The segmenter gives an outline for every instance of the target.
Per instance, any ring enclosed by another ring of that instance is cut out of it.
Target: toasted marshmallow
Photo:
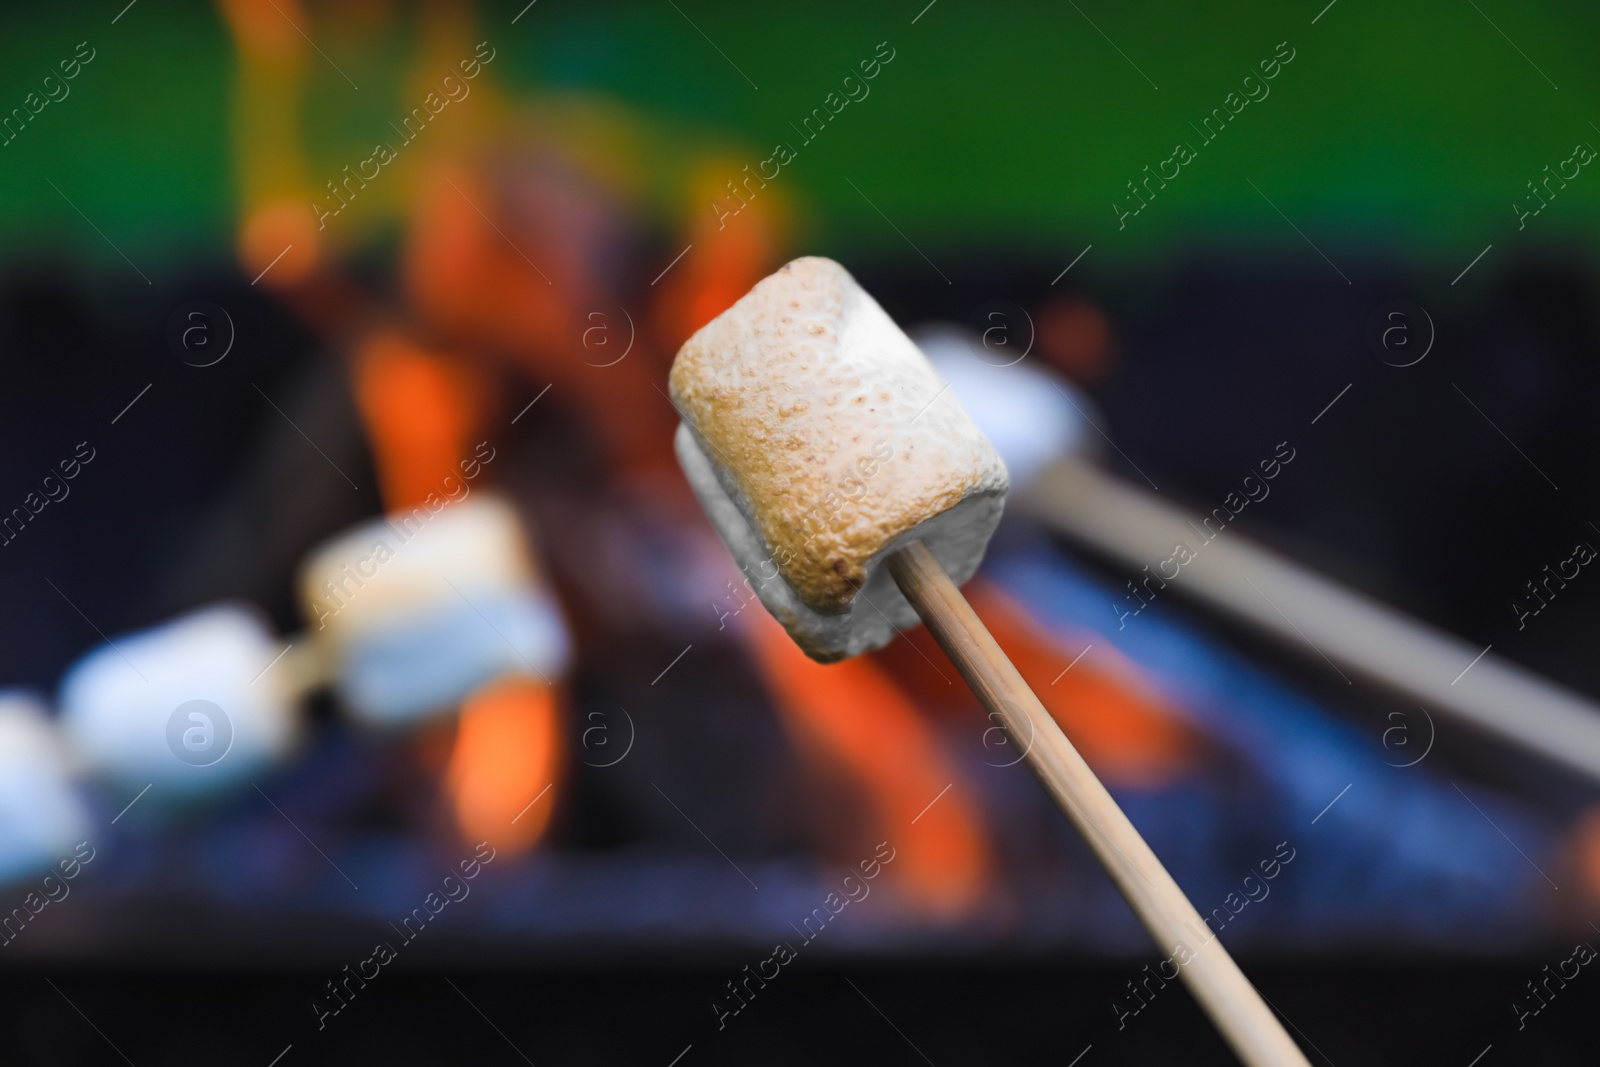
[[[570,644],[556,600],[546,589],[529,556],[522,523],[509,504],[485,493],[432,512],[423,507],[364,523],[315,548],[301,568],[297,584],[311,637],[317,642],[341,700],[357,719],[375,725],[404,725],[448,711],[480,685],[506,672],[553,678],[565,669]]]
[[[159,626],[116,638],[82,657],[64,676],[60,688],[60,726],[72,753],[90,772],[133,790],[153,784],[159,797],[194,797],[239,785],[288,753],[297,733],[296,699],[283,665],[276,662],[284,646],[256,610],[235,603],[206,607]]]
[[[958,584],[974,573],[1000,517],[1009,482],[1004,463],[913,343],[840,265],[822,257],[795,260],[763,281],[683,344],[671,369],[671,393],[683,419],[674,439],[678,458],[703,507],[764,604],[810,657],[827,663],[882,646],[918,618],[880,564],[887,555],[914,540],[922,540]]]

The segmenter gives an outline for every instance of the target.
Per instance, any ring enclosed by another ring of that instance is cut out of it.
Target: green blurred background
[[[673,143],[723,143],[755,164],[882,39],[898,52],[862,102],[847,109],[779,178],[802,205],[802,236],[814,250],[839,255],[878,245],[903,245],[883,215],[937,260],[936,249],[973,243],[1032,248],[1065,264],[1091,241],[1097,260],[1144,261],[1196,243],[1257,244],[1313,254],[1250,181],[1336,262],[1355,251],[1463,266],[1487,244],[1584,244],[1600,218],[1600,180],[1584,172],[1522,233],[1510,205],[1580,140],[1600,141],[1600,90],[1589,51],[1600,27],[1594,4],[1516,5],[1462,0],[1379,6],[1360,0],[1192,5],[1158,11],[1100,3],[1011,9],[940,0],[916,18],[924,0],[882,5],[826,3],[780,8],[690,0],[590,6],[541,0],[511,25],[522,4],[486,5],[478,22],[500,55],[488,74],[510,90],[584,94],[625,103]],[[233,43],[210,5],[137,2],[112,24],[122,2],[105,3],[11,9],[0,37],[0,108],[17,106],[80,40],[96,48],[96,59],[20,138],[0,149],[0,224],[6,256],[20,260],[46,251],[96,262],[117,257],[48,183],[55,184],[147,273],[193,256],[227,255],[235,219],[226,130]],[[338,30],[317,8],[320,45],[361,88],[355,91],[328,63],[314,63],[307,113],[313,159],[337,171],[357,145],[413,104],[400,82],[412,30],[405,17]],[[1119,231],[1111,205],[1145,164],[1154,165],[1284,40],[1296,58],[1148,210]]]

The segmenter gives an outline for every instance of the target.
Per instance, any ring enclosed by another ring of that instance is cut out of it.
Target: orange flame
[[[1198,760],[1198,737],[1141,675],[1139,668],[1092,633],[1066,641],[1047,630],[997,587],[980,579],[970,582],[963,590],[988,628],[1068,738],[1106,783],[1142,788],[1162,787],[1193,768]],[[918,630],[917,639],[936,649],[926,631]]]
[[[446,785],[460,833],[469,841],[488,840],[497,848],[516,853],[531,848],[544,836],[552,817],[563,769],[561,745],[563,701],[558,691],[540,680],[511,676],[483,686],[463,703],[455,747],[446,774]]]
[[[353,367],[356,399],[372,443],[385,505],[390,510],[407,508],[422,502],[429,493],[445,496],[442,480],[457,472],[457,463],[470,452],[480,394],[476,378],[463,361],[429,350],[391,330],[378,330],[364,338],[357,347]]]
[[[864,809],[859,816],[873,842],[888,839],[899,854],[890,871],[901,890],[921,911],[950,918],[967,912],[980,902],[991,882],[995,862],[971,795],[914,706],[879,665],[863,657],[824,667],[807,658],[775,621],[762,612],[752,612],[748,632],[759,666],[770,687],[785,728],[811,769],[824,777],[844,775],[848,785],[860,791]]]

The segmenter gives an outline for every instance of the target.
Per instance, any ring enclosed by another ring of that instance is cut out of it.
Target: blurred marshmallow
[[[87,819],[84,807],[71,782],[67,762],[52,721],[43,704],[31,694],[16,690],[0,691],[0,883],[44,872],[86,837]]]
[[[1027,486],[1050,462],[1068,455],[1092,456],[1099,446],[1098,434],[1091,423],[1093,404],[1076,386],[1039,365],[1037,361],[1003,359],[986,349],[977,333],[956,324],[929,323],[913,329],[912,338],[956,396],[966,412],[1003,458],[1015,489]]]
[[[449,710],[480,685],[508,672],[551,679],[564,670],[571,649],[559,608],[530,560],[522,522],[510,504],[484,493],[432,512],[423,507],[366,523],[340,534],[313,551],[301,568],[297,586],[312,638],[318,641],[341,699],[355,717],[372,725],[405,725]]]
[[[296,736],[297,710],[291,679],[276,660],[285,648],[256,610],[238,603],[206,607],[159,626],[118,637],[80,658],[65,674],[60,688],[61,728],[73,755],[87,771],[135,790],[153,784],[157,795],[199,796],[245,781],[288,753]]]

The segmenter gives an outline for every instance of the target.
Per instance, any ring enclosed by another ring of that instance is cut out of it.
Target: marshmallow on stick
[[[913,343],[842,267],[830,260],[810,256],[787,264],[688,340],[678,354],[669,379],[673,400],[683,417],[675,441],[679,460],[702,505],[764,604],[809,656],[827,663],[882,646],[899,630],[916,624],[916,614],[880,565],[890,553],[915,540],[923,542],[957,583],[974,574],[1000,515],[1009,483],[1004,464]]]
[[[419,507],[360,524],[315,547],[301,567],[297,583],[310,633],[326,670],[347,709],[360,722],[379,727],[407,727],[450,711],[475,688],[506,673],[537,675],[547,681],[565,670],[570,644],[560,610],[527,548],[524,526],[511,504],[495,496],[485,493],[436,510]]]
[[[1319,666],[1323,661],[1400,693],[1523,750],[1600,782],[1600,703],[1412,617],[1250,540],[1245,532],[1219,538],[1230,512],[1192,513],[1104,469],[1098,461],[1105,444],[1091,398],[1033,361],[994,364],[979,335],[951,325],[930,325],[912,336],[1003,457],[1013,480],[1013,514],[1024,514],[1096,553],[1135,568],[1173,556],[1175,545],[1192,546],[1174,589],[1274,638]]]
[[[986,708],[1025,749],[1023,757],[1088,844],[1164,953],[1171,951],[1189,988],[1243,1061],[1253,1067],[1307,1065],[1305,1058],[1136,830],[987,631],[955,585],[975,571],[1000,514],[1009,479],[1004,465],[915,346],[837,263],[805,257],[770,276],[686,342],[671,369],[671,390],[683,420],[675,440],[681,463],[704,508],[767,606],[806,653],[821,661],[837,660],[879,646],[919,615]]]

